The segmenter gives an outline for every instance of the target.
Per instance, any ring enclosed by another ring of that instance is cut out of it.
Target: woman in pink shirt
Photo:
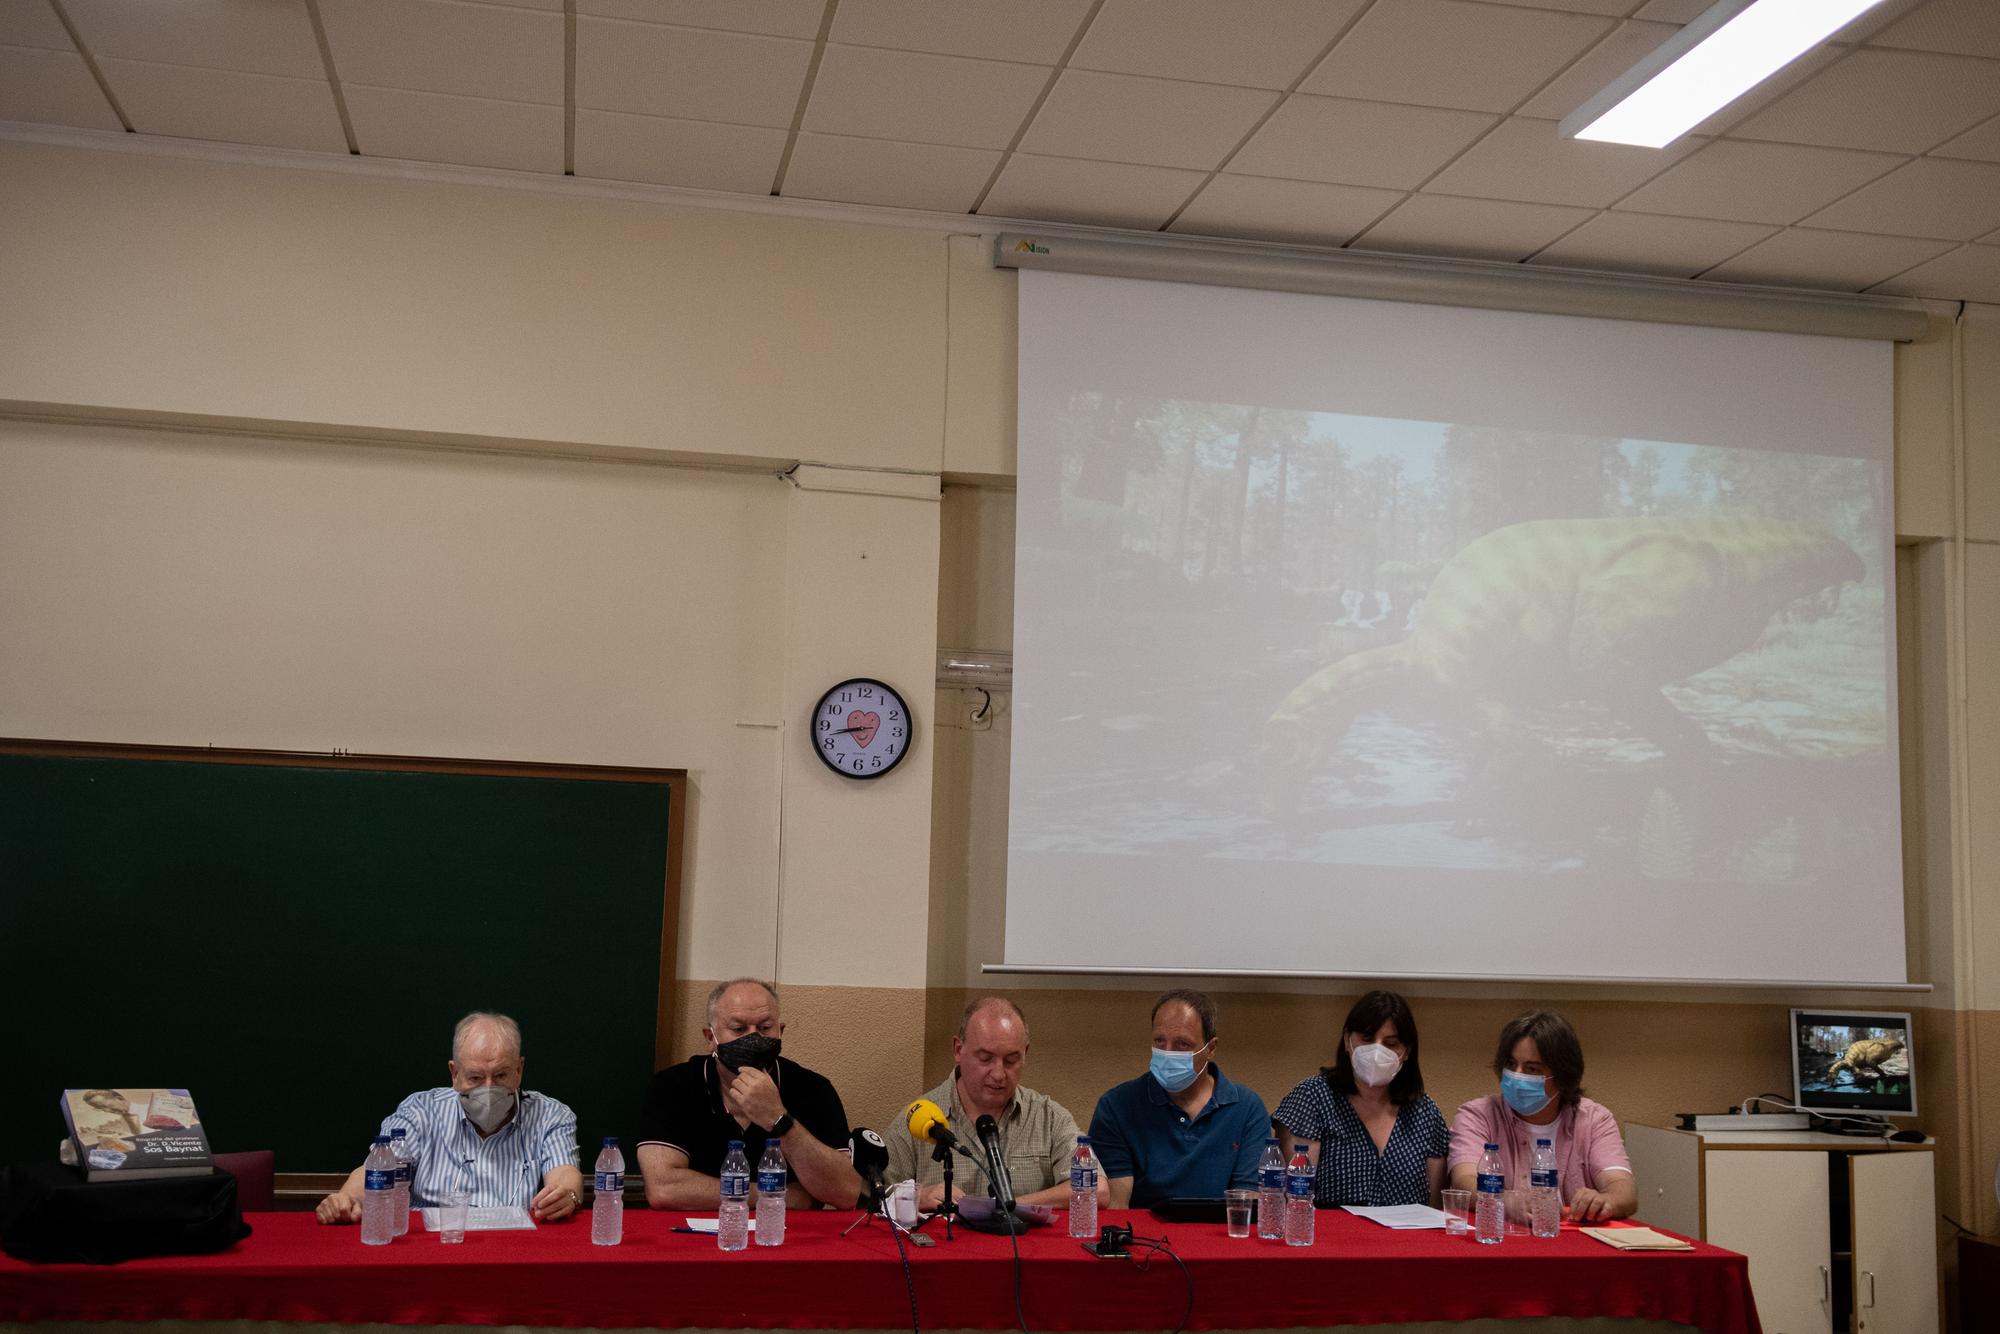
[[[1605,1107],[1582,1096],[1584,1057],[1575,1030],[1563,1015],[1549,1010],[1530,1010],[1508,1023],[1501,1032],[1493,1064],[1501,1090],[1462,1105],[1452,1120],[1448,1182],[1453,1189],[1474,1190],[1479,1159],[1486,1144],[1498,1144],[1508,1188],[1527,1188],[1537,1138],[1552,1140],[1566,1215],[1585,1222],[1624,1218],[1637,1210],[1637,1194],[1630,1163],[1615,1119]]]

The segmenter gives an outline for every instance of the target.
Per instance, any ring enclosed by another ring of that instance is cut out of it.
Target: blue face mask
[[[1504,1070],[1500,1074],[1501,1093],[1509,1107],[1517,1113],[1526,1116],[1537,1114],[1547,1106],[1550,1100],[1546,1077],[1525,1075],[1509,1070]]]
[[[1170,1093],[1177,1093],[1189,1088],[1195,1081],[1198,1075],[1194,1052],[1172,1052],[1154,1048],[1151,1052],[1150,1071],[1154,1078]]]

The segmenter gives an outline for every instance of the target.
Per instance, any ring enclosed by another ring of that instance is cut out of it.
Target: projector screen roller
[[[1887,344],[1022,272],[1015,671],[1006,962],[1013,965],[1411,975],[1903,982],[1905,973],[1892,645],[1891,351]]]

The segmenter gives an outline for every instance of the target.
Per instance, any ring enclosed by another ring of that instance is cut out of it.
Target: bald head
[[[959,1100],[963,1108],[975,1115],[1001,1115],[1012,1102],[1022,1075],[1029,1046],[1027,1026],[1018,1005],[999,996],[979,999],[967,1006],[953,1044]]]
[[[495,1084],[520,1089],[524,1067],[519,1026],[508,1016],[485,1012],[475,1012],[460,1020],[454,1031],[452,1053],[448,1066],[453,1087],[462,1092],[487,1084]]]
[[[778,997],[774,988],[757,979],[739,978],[718,985],[709,994],[704,1035],[713,1048],[755,1032],[774,1039],[781,1038],[784,1026],[780,1014]]]

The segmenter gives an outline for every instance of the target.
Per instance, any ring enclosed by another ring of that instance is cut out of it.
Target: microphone
[[[932,1100],[919,1098],[906,1107],[906,1125],[911,1136],[918,1141],[941,1145],[948,1149],[957,1146],[957,1138],[951,1129],[946,1113]]]
[[[975,1124],[976,1133],[985,1151],[987,1170],[994,1197],[1003,1215],[1011,1215],[1015,1207],[1016,1199],[1002,1149],[999,1140],[997,1123],[991,1115],[980,1115]]]
[[[852,1165],[866,1185],[855,1207],[872,1212],[879,1212],[888,1190],[884,1177],[889,1160],[886,1142],[874,1131],[864,1127],[854,1127],[851,1133],[849,1145]]]

